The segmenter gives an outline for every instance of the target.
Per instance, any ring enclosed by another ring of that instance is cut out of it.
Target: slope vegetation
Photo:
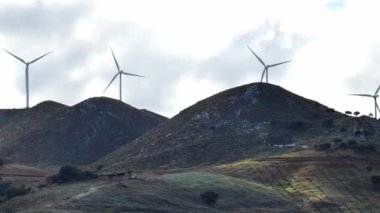
[[[277,86],[269,84],[254,83],[230,89],[203,100],[184,110],[168,121],[146,133],[141,137],[106,156],[94,164],[106,166],[111,170],[119,169],[169,168],[199,166],[226,162],[284,151],[289,149],[272,149],[272,147],[287,147],[296,149],[302,146],[308,146],[325,141],[331,141],[338,136],[345,140],[353,137],[353,132],[357,130],[365,131],[369,133],[361,139],[379,138],[378,128],[380,123],[372,119],[359,119],[346,116],[316,102],[296,95]],[[346,130],[342,131],[343,126]]]
[[[139,110],[119,101],[107,98],[91,98],[71,107],[69,107],[50,101],[42,103],[32,108],[19,113],[6,121],[0,129],[0,156],[4,156],[9,160],[20,163],[28,164],[49,165],[57,165],[70,164],[79,165],[89,163],[99,158],[145,133],[146,131],[167,119],[163,117],[145,110]]]

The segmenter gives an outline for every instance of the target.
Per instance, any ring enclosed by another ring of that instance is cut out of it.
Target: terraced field
[[[369,177],[374,174],[380,174],[378,169],[369,172],[364,168],[367,162],[352,158],[339,158],[313,157],[309,158],[305,157],[296,157],[294,158],[270,158],[255,160],[242,161],[237,163],[219,166],[208,169],[209,171],[228,175],[254,181],[270,187],[281,193],[285,197],[293,201],[301,210],[309,212],[378,212],[380,208],[379,199],[380,201],[380,191],[375,191]],[[379,165],[378,162],[374,165]]]

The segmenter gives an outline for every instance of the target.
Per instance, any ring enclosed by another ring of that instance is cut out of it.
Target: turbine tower
[[[25,72],[26,90],[26,109],[30,108],[29,107],[29,65],[37,61],[47,55],[51,53],[52,51],[49,52],[29,62],[27,62],[19,57],[4,49],[2,49],[20,61],[26,65]]]
[[[266,83],[268,83],[268,69],[272,67],[273,67],[286,63],[291,62],[291,59],[290,61],[286,61],[278,63],[266,65],[260,57],[248,46],[247,46],[252,53],[260,62],[264,67],[264,69],[262,73],[261,80],[262,83],[263,81],[264,75],[266,75]]]
[[[370,97],[374,98],[375,107],[375,111],[374,116],[375,114],[375,119],[377,119],[377,111],[379,111],[380,113],[380,109],[378,104],[377,103],[377,99],[379,96],[378,94],[380,90],[380,85],[375,92],[374,95],[368,94],[350,94],[348,95],[359,96],[366,97]]]
[[[122,100],[122,74],[125,75],[133,76],[138,77],[145,77],[140,75],[124,72],[124,71],[120,69],[119,65],[113,52],[112,47],[111,50],[113,57],[114,60],[117,68],[117,72],[112,79],[108,85],[103,92],[104,93],[112,83],[118,75],[119,77],[119,98],[121,102]]]

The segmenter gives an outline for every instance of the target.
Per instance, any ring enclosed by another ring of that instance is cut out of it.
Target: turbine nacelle
[[[126,75],[138,77],[145,77],[140,75],[125,72],[122,70],[121,70],[116,58],[112,49],[113,48],[110,48],[112,53],[113,58],[117,69],[117,72],[111,80],[109,84],[107,86],[103,92],[104,93],[116,78],[118,75],[119,77],[119,82],[120,80],[119,87],[119,98],[121,102],[122,100],[122,75]]]
[[[264,67],[263,72],[262,70],[261,82],[263,81],[265,73],[266,75],[266,83],[268,83],[268,73],[269,68],[273,67],[287,63],[291,62],[291,60],[278,63],[272,64],[267,65],[249,46],[247,46],[248,48],[251,52],[259,61]]]
[[[379,86],[373,95],[369,94],[348,94],[350,95],[357,96],[366,97],[370,97],[374,98],[375,106],[375,119],[377,119],[377,111],[379,111],[380,113],[380,108],[377,102],[377,98],[379,97],[380,86]]]
[[[26,108],[29,108],[29,75],[28,73],[29,69],[29,65],[39,60],[49,54],[53,52],[51,51],[31,61],[27,62],[21,58],[10,52],[5,49],[2,49],[6,52],[14,57],[18,60],[26,65],[25,71],[26,87]]]

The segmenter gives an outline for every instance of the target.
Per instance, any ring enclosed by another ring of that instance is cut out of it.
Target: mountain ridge
[[[22,112],[9,123],[3,126],[0,130],[0,155],[5,156],[11,160],[19,163],[30,164],[57,165],[66,164],[86,164],[130,141],[136,138],[152,127],[167,119],[157,114],[149,114],[117,100],[103,97],[96,97],[87,99],[70,107],[51,101],[46,101]]]
[[[253,83],[226,90],[203,100],[183,110],[171,119],[152,129],[142,136],[109,154],[93,164],[107,166],[111,169],[130,169],[179,168],[229,162],[257,156],[264,153],[272,146],[301,146],[302,144],[311,145],[323,137],[329,137],[333,138],[343,134],[338,127],[339,125],[351,125],[351,120],[344,124],[343,121],[351,118],[317,102],[292,93],[276,85],[260,83]],[[351,133],[347,133],[342,136],[349,138]]]

